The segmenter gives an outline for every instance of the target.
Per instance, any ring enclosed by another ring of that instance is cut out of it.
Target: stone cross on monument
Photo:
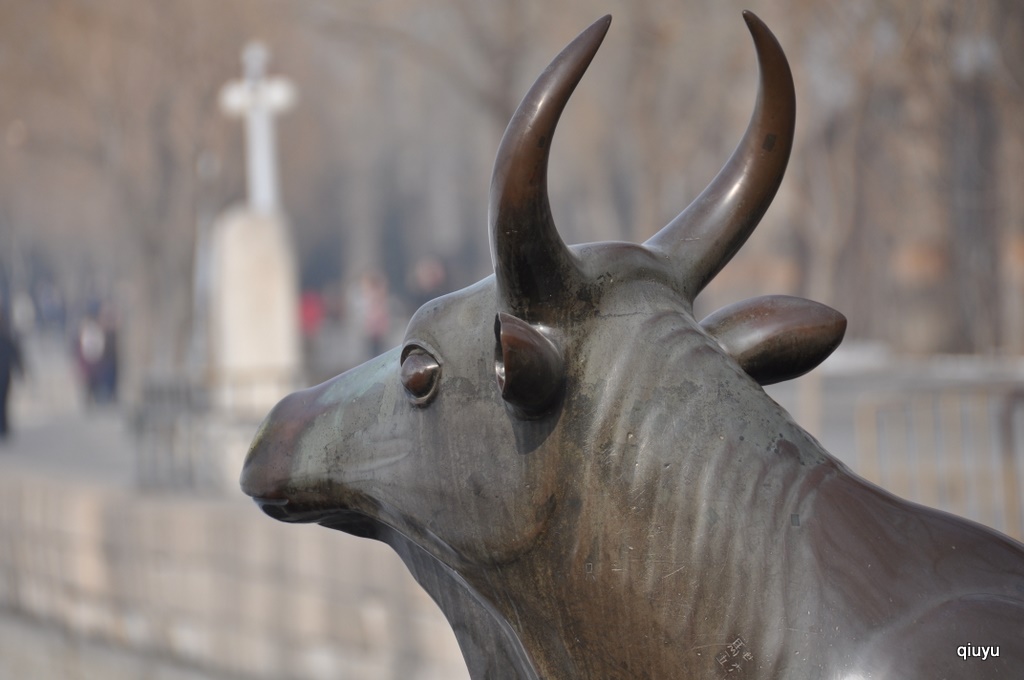
[[[220,105],[227,115],[245,120],[248,203],[226,210],[211,227],[208,326],[209,367],[208,376],[212,407],[232,418],[249,417],[272,405],[295,385],[301,370],[301,345],[298,333],[298,268],[286,217],[278,199],[277,165],[273,118],[289,108],[296,99],[294,87],[285,78],[265,76],[270,53],[262,44],[251,43],[243,49],[244,79],[227,83],[220,92]]]
[[[241,80],[229,82],[221,89],[220,102],[222,110],[229,115],[245,118],[246,134],[247,187],[250,210],[268,215],[278,209],[277,167],[273,120],[274,116],[291,108],[295,100],[295,90],[290,81],[282,77],[266,78],[266,67],[269,60],[269,52],[263,44],[253,41],[244,48],[242,56],[245,78]]]

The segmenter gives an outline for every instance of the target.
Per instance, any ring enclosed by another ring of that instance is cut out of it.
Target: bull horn
[[[680,272],[677,281],[681,295],[691,302],[725,265],[749,237],[772,201],[783,177],[792,147],[796,105],[794,86],[790,68],[779,42],[762,21],[751,12],[745,11],[743,15],[753,38],[760,70],[759,91],[754,111],[743,138],[724,167],[699,196],[678,216],[645,243],[649,248],[669,257],[674,270]]]
[[[491,182],[489,200],[490,245],[499,298],[510,312],[524,319],[539,321],[550,308],[546,301],[573,288],[580,275],[576,259],[558,235],[550,209],[547,186],[547,169],[552,136],[560,116],[569,98],[594,56],[610,25],[611,17],[605,16],[583,31],[557,56],[535,82],[518,107],[504,134],[496,156]]]

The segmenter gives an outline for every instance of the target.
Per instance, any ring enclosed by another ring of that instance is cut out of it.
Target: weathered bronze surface
[[[759,19],[745,13],[760,63],[760,94],[746,134],[723,170],[685,211],[645,244],[603,243],[566,247],[553,224],[546,189],[547,156],[560,113],[606,33],[611,18],[598,20],[559,54],[525,97],[501,141],[491,186],[490,215],[494,277],[424,305],[410,322],[404,345],[319,386],[288,396],[265,418],[245,463],[241,486],[272,518],[313,523],[390,543],[454,626],[473,678],[797,678],[838,680],[912,678],[1018,678],[1024,671],[1024,546],[982,526],[901,500],[851,474],[766,395],[759,385],[795,377],[813,368],[838,345],[845,329],[844,317],[827,307],[796,298],[766,297],[737,304],[699,322],[692,316],[693,299],[747,239],[777,191],[792,147],[795,101],[791,72],[778,42]],[[985,659],[960,652],[989,647]]]

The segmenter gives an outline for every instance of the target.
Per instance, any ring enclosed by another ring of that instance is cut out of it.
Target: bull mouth
[[[339,508],[328,508],[308,506],[293,502],[288,499],[255,497],[254,501],[264,513],[274,519],[289,523],[316,523],[322,526],[361,537],[375,538],[379,530],[379,522],[358,511]]]

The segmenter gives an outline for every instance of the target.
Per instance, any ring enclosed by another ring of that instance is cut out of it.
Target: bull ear
[[[503,398],[521,417],[538,418],[552,412],[562,394],[565,380],[565,369],[562,351],[548,335],[517,317],[501,312],[496,316],[495,329],[497,343],[495,365],[497,384]]]
[[[786,296],[766,296],[740,302],[717,311],[700,322],[701,326],[716,339],[726,352],[732,356],[749,375],[763,386],[791,379],[807,373],[829,356],[840,343],[844,335],[847,323],[844,316],[830,307],[805,299]]]

